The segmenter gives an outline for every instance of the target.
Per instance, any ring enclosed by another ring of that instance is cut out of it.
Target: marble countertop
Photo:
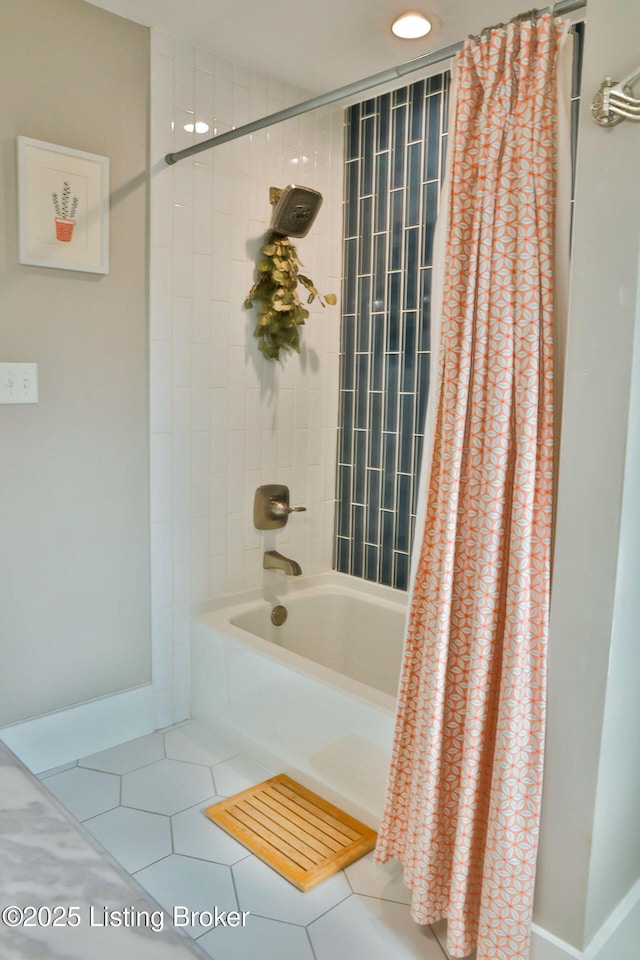
[[[186,936],[174,931],[169,918],[138,884],[80,825],[0,741],[0,954],[4,960],[38,960],[111,960],[121,957],[131,960],[190,960],[207,957],[203,950]]]

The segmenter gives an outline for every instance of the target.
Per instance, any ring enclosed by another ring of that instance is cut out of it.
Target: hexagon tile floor
[[[39,775],[44,784],[170,914],[177,905],[193,911],[230,910],[249,911],[245,926],[208,928],[196,922],[189,933],[214,960],[344,960],[365,957],[370,960],[445,960],[444,929],[418,926],[409,918],[409,893],[402,883],[399,864],[374,865],[371,853],[305,894],[300,892],[205,817],[202,809],[282,771],[269,771],[244,756],[198,724],[187,722],[84,758]]]

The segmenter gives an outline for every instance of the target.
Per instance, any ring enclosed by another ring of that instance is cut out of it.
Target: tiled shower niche
[[[342,338],[341,349],[335,564],[337,570],[406,590],[418,492],[418,480],[429,379],[430,347],[430,305],[434,230],[446,152],[449,74],[444,73],[348,108],[346,119],[346,144]]]

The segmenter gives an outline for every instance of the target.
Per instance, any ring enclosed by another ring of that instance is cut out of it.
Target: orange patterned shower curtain
[[[549,17],[495,29],[478,40],[469,38],[455,63],[446,218],[440,361],[424,528],[414,571],[394,745],[386,804],[375,857],[381,863],[394,856],[404,863],[406,884],[412,889],[412,915],[421,924],[448,918],[448,948],[453,957],[466,957],[476,946],[478,960],[524,960],[528,957],[542,785],[553,480],[552,371],[553,274],[556,188],[557,60],[567,26]]]

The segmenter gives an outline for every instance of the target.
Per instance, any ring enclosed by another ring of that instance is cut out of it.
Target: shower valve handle
[[[259,530],[271,530],[280,529],[286,525],[290,514],[294,512],[304,512],[307,507],[299,506],[291,507],[288,487],[283,484],[266,484],[257,488],[254,500],[254,526]]]
[[[270,497],[267,507],[267,513],[270,519],[276,520],[288,517],[289,514],[293,512],[305,512],[307,508],[303,506],[292,507],[282,500],[281,500],[276,497]]]

